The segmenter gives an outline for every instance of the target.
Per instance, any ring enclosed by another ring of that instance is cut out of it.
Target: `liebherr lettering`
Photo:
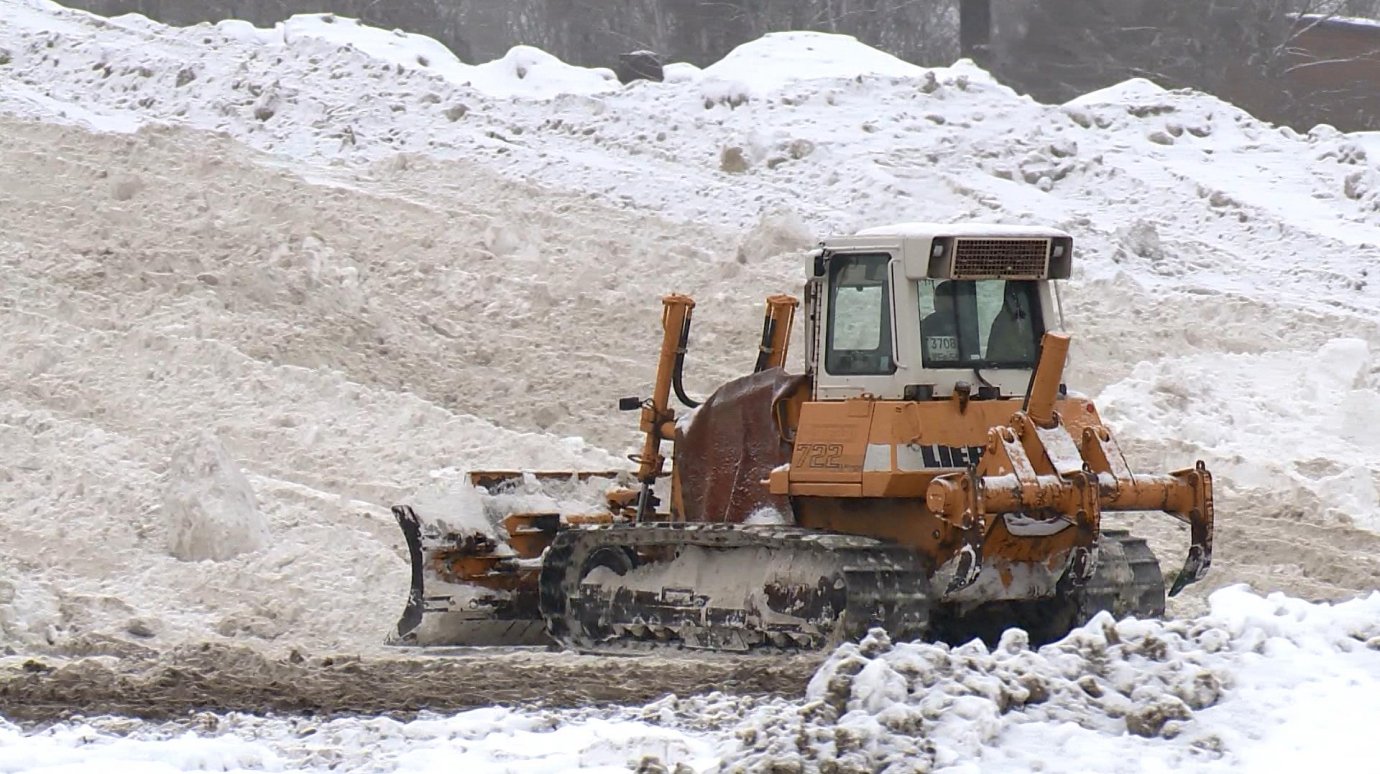
[[[948,446],[934,444],[920,446],[923,465],[928,468],[964,468],[977,465],[980,460],[984,450],[984,446]]]

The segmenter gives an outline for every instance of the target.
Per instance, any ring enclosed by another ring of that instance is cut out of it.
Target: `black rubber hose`
[[[759,348],[759,354],[753,372],[757,373],[766,369],[775,328],[775,321],[769,316],[764,319],[762,338]]]
[[[1033,388],[1043,352],[1043,338],[1037,346],[1036,361],[1028,382],[1022,404],[1021,411],[1024,412],[1028,411],[1029,402]]]
[[[691,319],[687,316],[682,327],[672,375],[672,384],[675,394],[680,402],[687,407],[692,409],[698,407],[701,403],[688,397],[683,387],[682,380],[682,375],[685,356],[687,350]]]

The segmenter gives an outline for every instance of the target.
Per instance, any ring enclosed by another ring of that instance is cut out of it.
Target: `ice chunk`
[[[211,432],[203,432],[178,447],[173,456],[164,503],[164,511],[170,526],[170,554],[185,561],[223,560],[261,548],[269,541],[268,523],[258,509],[252,487],[219,439]]]

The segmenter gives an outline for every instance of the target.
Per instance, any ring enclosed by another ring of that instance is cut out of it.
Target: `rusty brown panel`
[[[624,487],[620,487],[609,490],[606,495],[606,501],[609,506],[611,511],[617,511],[629,507],[635,506],[639,494],[639,490]]]
[[[796,439],[804,405],[808,402],[810,391],[810,383],[806,377],[790,392],[777,398],[773,407],[778,426],[786,433],[788,441],[793,443]]]
[[[557,512],[529,512],[510,514],[504,518],[503,523],[504,528],[510,535],[529,531],[553,533],[561,527],[561,515]]]
[[[682,473],[678,464],[673,466],[671,473],[671,500],[669,510],[670,522],[681,522],[686,520],[683,492]]]
[[[694,522],[742,522],[754,511],[767,505],[786,515],[790,515],[790,504],[785,496],[772,495],[763,483],[774,468],[790,460],[789,428],[778,428],[775,407],[780,403],[788,403],[808,387],[808,378],[773,368],[733,380],[720,387],[697,410],[692,420],[677,433],[674,470],[683,520]]]
[[[511,572],[496,572],[484,575],[471,576],[456,580],[441,575],[442,580],[499,591],[505,591],[521,593],[536,593],[538,589],[539,577],[539,571],[524,569]]]

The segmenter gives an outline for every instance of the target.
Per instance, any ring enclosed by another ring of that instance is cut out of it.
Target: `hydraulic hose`
[[[701,402],[690,399],[683,388],[682,377],[684,361],[687,349],[690,330],[690,319],[687,315],[681,330],[672,375],[672,385],[676,396],[682,404],[691,409],[698,407]]]
[[[774,319],[769,315],[764,318],[761,342],[759,346],[759,354],[753,370],[754,374],[760,372],[767,368],[772,351],[772,345],[775,334],[776,324]]]

